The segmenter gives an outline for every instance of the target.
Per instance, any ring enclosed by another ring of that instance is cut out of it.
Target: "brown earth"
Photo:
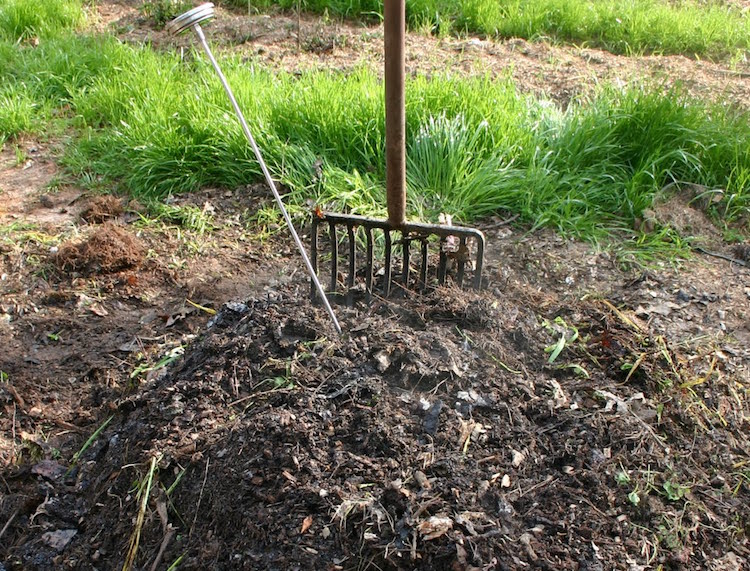
[[[750,272],[740,250],[725,244],[699,203],[668,193],[644,224],[668,225],[694,238],[698,249],[690,260],[649,265],[544,231],[531,234],[500,219],[481,223],[489,241],[483,293],[446,288],[337,309],[345,334],[339,338],[321,308],[309,305],[305,274],[286,233],[247,224],[248,215],[270,201],[264,188],[208,189],[177,201],[200,209],[213,229],[201,231],[154,219],[123,197],[94,197],[59,181],[58,149],[43,141],[17,141],[0,152],[0,486],[0,569],[121,569],[137,532],[140,546],[132,551],[136,568],[239,569],[744,569],[750,552],[750,443]],[[576,48],[410,36],[410,49],[424,49],[417,66],[449,61],[503,69],[513,61],[515,78],[528,91],[544,91],[560,102],[586,89],[589,68],[598,78],[655,76],[659,65],[691,80],[694,93],[747,102],[747,86],[723,65],[678,58],[624,58],[594,51],[605,63],[587,61]],[[341,37],[330,50],[296,50],[296,18],[221,14],[232,22],[211,28],[220,43],[237,44],[232,34],[255,33],[250,49],[265,64],[299,69],[326,65],[342,68],[379,57],[378,29],[304,19],[303,37]],[[131,3],[100,2],[101,26],[113,25],[128,41],[160,41],[162,34],[144,23]]]

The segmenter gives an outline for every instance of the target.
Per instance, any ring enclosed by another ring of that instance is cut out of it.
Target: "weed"
[[[666,498],[671,501],[677,501],[682,499],[689,490],[690,488],[677,482],[671,480],[667,480],[662,485]]]
[[[14,138],[23,133],[30,133],[38,131],[40,127],[40,117],[45,114],[40,111],[40,107],[26,91],[23,84],[11,81],[0,88],[0,144],[8,139]]]
[[[141,12],[145,17],[150,19],[159,28],[163,28],[165,24],[174,18],[192,7],[192,3],[187,0],[151,0],[144,1],[140,8]]]
[[[153,201],[147,207],[152,217],[147,217],[140,214],[141,222],[145,225],[149,225],[153,222],[158,222],[170,224],[175,224],[187,230],[194,232],[199,235],[205,234],[214,228],[212,212],[207,208],[200,208],[194,205],[171,205]]]
[[[28,155],[24,148],[16,144],[14,148],[15,156],[15,165],[18,166],[23,165],[28,159]]]
[[[167,569],[167,571],[173,571],[177,569],[181,563],[185,556],[185,554],[181,554]]]
[[[136,366],[130,374],[130,378],[133,379],[143,374],[163,369],[178,359],[184,352],[184,346],[180,345],[180,346],[175,347],[168,352],[158,361],[152,365],[146,362]]]
[[[566,346],[569,346],[577,340],[579,336],[579,331],[575,326],[567,324],[562,317],[558,316],[552,323],[545,319],[542,324],[551,334],[559,333],[560,337],[556,343],[545,348],[545,352],[550,354],[548,358],[548,363],[551,364],[556,360]],[[574,366],[580,368],[580,366],[576,365]],[[585,376],[589,376],[586,372]]]
[[[79,451],[74,454],[71,460],[71,466],[75,465],[83,454],[96,440],[107,425],[111,422],[115,415],[112,415],[99,426],[96,430],[86,441]]]
[[[133,532],[130,537],[128,549],[123,567],[123,571],[130,571],[133,567],[137,555],[141,533],[152,485],[154,474],[159,461],[158,457],[152,457],[146,478],[138,485],[137,497],[140,501],[139,508]]]
[[[690,243],[668,227],[645,234],[634,232],[635,222],[667,183],[682,179],[726,191],[711,206],[727,225],[750,217],[750,122],[745,111],[703,104],[688,98],[678,87],[666,93],[657,86],[603,87],[592,96],[572,101],[564,112],[552,103],[519,94],[509,78],[414,77],[407,87],[408,210],[414,217],[435,222],[442,212],[463,223],[501,211],[517,214],[520,221],[605,244],[616,241],[622,245],[617,257],[623,264],[687,257]],[[51,109],[64,108],[81,135],[68,149],[63,161],[70,174],[95,186],[116,184],[148,204],[209,185],[232,188],[257,182],[261,173],[209,65],[202,58],[182,62],[174,55],[124,45],[106,37],[71,36],[52,39],[31,50],[0,45],[0,73],[12,73],[13,83],[0,91],[20,106],[15,116],[0,105],[0,137],[10,137],[43,122]],[[286,188],[285,202],[294,216],[308,216],[310,201],[327,209],[380,217],[384,212],[384,116],[382,86],[375,74],[361,68],[353,73],[311,72],[298,77],[255,69],[232,56],[221,63],[262,148],[273,176]],[[156,206],[156,216],[200,233],[211,230],[211,216],[200,207]],[[279,220],[274,210],[260,210],[256,216],[270,233]]]

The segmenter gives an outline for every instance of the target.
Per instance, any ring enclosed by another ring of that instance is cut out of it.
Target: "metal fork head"
[[[355,286],[363,285],[367,299],[375,290],[374,231],[382,232],[384,240],[383,278],[377,290],[387,298],[395,289],[424,291],[434,284],[442,285],[446,283],[451,272],[450,264],[454,266],[453,280],[459,287],[463,286],[467,272],[471,273],[470,287],[480,290],[485,242],[484,234],[477,229],[447,225],[416,223],[404,223],[396,229],[386,220],[353,215],[315,212],[312,219],[311,246],[311,258],[313,267],[317,273],[320,248],[319,237],[321,226],[328,229],[330,244],[331,267],[329,293],[341,298],[339,290],[343,284],[346,292],[345,298],[348,304],[352,301]],[[348,248],[346,279],[339,281],[339,230],[346,231]],[[355,233],[357,228],[363,228],[365,236],[365,253],[364,272],[358,272]],[[436,272],[431,272],[428,263],[432,238],[438,238],[438,265]],[[400,273],[394,278],[394,244],[400,245],[401,255]],[[415,242],[418,246],[418,272],[412,277],[412,246]],[[394,240],[393,233],[400,234],[400,239]],[[318,294],[313,290],[311,295],[314,300]]]
[[[176,17],[167,24],[165,28],[170,35],[177,35],[199,23],[205,21],[214,17],[215,11],[213,3],[204,3]]]

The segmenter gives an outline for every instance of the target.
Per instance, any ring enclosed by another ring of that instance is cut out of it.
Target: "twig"
[[[16,461],[16,405],[15,401],[13,406],[12,427],[12,450],[11,463]]]
[[[5,533],[18,514],[20,509],[21,508],[17,508],[10,517],[0,532],[0,538],[2,538]]]
[[[500,228],[510,224],[514,221],[519,218],[520,214],[516,214],[508,218],[496,223],[490,225],[486,225],[482,226],[482,230],[492,230]]]
[[[8,391],[9,391],[20,408],[25,409],[25,402],[11,383],[6,383],[6,387]]]
[[[152,565],[149,571],[156,571],[162,559],[168,545],[175,534],[176,529],[170,525],[163,539],[159,550],[153,564]]]
[[[737,264],[746,267],[747,267],[749,262],[729,256],[723,254],[718,252],[714,252],[710,251],[698,246],[692,248],[697,251],[706,255],[714,257],[728,261],[731,263]]]
[[[265,391],[254,393],[230,402],[228,406],[233,406],[254,398],[259,397],[265,396],[269,394],[278,393],[285,394],[293,391],[297,389],[285,389],[272,389]]]
[[[414,513],[412,517],[415,520],[427,510],[431,507],[435,506],[443,501],[441,496],[436,496],[431,498],[422,504]]]
[[[198,517],[200,505],[201,503],[207,479],[210,461],[210,457],[207,457],[206,466],[203,480],[198,500],[194,517],[189,533],[189,538],[191,537]]]
[[[8,494],[11,495],[12,493],[12,491],[9,485],[5,479],[1,474],[0,477],[0,478],[8,491]]]
[[[521,498],[527,494],[540,488],[548,485],[558,480],[549,474],[544,481],[537,484],[524,491],[521,491],[517,499]]]

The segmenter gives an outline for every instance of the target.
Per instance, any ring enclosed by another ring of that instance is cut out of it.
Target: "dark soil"
[[[7,568],[114,568],[123,560],[129,537],[140,531],[137,568],[161,568],[179,559],[182,568],[261,569],[631,569],[660,564],[664,569],[705,569],[716,561],[729,562],[715,569],[739,569],[747,550],[750,485],[742,467],[747,460],[746,354],[726,354],[717,348],[685,349],[656,334],[632,313],[600,298],[581,302],[510,285],[502,297],[441,288],[428,295],[339,310],[346,334],[338,339],[324,312],[308,305],[304,280],[260,297],[226,304],[179,359],[118,399],[96,422],[109,422],[73,464],[54,458],[46,447],[27,436],[21,460],[4,475],[10,494],[3,503],[5,518],[11,517]],[[135,520],[148,471],[155,466],[143,524]],[[563,336],[569,341],[552,364],[550,350]]]

